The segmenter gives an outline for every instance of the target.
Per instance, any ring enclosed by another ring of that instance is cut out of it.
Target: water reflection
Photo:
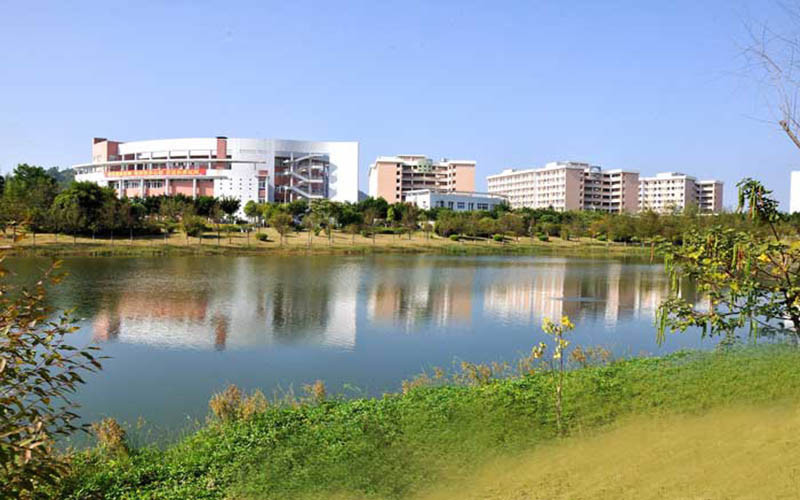
[[[471,324],[473,301],[479,292],[474,289],[473,283],[477,268],[473,266],[459,267],[418,258],[413,267],[386,267],[367,285],[367,317],[370,322],[391,324],[405,332],[412,332],[423,326],[444,326],[452,324],[467,325]]]
[[[332,265],[295,261],[290,266],[272,265],[265,268],[254,261],[232,260],[233,268],[222,269],[209,262],[201,276],[194,272],[182,276],[183,266],[176,269],[143,269],[136,267],[121,269],[122,275],[116,277],[117,287],[106,287],[101,303],[92,320],[92,338],[96,341],[112,341],[147,344],[157,346],[220,350],[267,344],[319,343],[349,348],[355,345],[357,300],[359,267],[354,264]],[[164,272],[171,274],[169,283],[163,283]]]
[[[376,263],[344,258],[207,260],[197,267],[170,261],[143,266],[129,262],[97,280],[106,283],[101,299],[94,302],[91,323],[92,339],[103,342],[111,341],[158,346],[216,350],[271,344],[295,345],[318,344],[353,350],[360,330],[391,327],[395,333],[417,334],[426,331],[469,331],[477,314],[498,320],[503,324],[537,324],[545,317],[568,315],[577,321],[602,320],[609,328],[629,318],[652,320],[657,307],[667,292],[667,281],[659,266],[546,258],[488,258],[477,261],[427,257],[395,259],[385,258]]]
[[[567,315],[576,320],[602,318],[608,328],[614,327],[618,322],[629,318],[654,319],[657,308],[668,293],[668,282],[660,267],[645,265],[630,265],[617,262],[579,262],[564,260],[552,260],[529,270],[509,269],[496,274],[494,282],[488,287],[485,296],[485,311],[505,322],[528,322],[539,323],[545,317],[556,318]],[[688,301],[697,302],[693,288],[686,286],[682,292]]]
[[[671,336],[663,346],[656,343],[652,315],[668,289],[661,266],[597,260],[565,259],[548,257],[344,256],[248,257],[237,258],[212,256],[115,259],[65,258],[64,267],[71,275],[51,295],[54,307],[76,308],[82,341],[99,341],[110,359],[99,374],[93,374],[79,398],[90,421],[108,415],[133,423],[140,415],[152,422],[180,427],[188,415],[199,419],[205,415],[209,395],[233,382],[246,389],[260,388],[266,393],[323,379],[334,393],[355,385],[371,396],[398,389],[400,382],[434,366],[450,367],[454,361],[488,362],[517,359],[544,337],[537,327],[544,316],[570,315],[578,325],[571,339],[578,345],[605,345],[617,355],[667,352],[677,348],[705,348],[697,332]],[[18,258],[9,263],[22,276],[36,277],[45,260]]]

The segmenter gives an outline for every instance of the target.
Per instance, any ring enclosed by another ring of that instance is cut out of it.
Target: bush
[[[197,216],[185,216],[181,223],[183,230],[188,236],[193,237],[200,237],[207,229],[206,225],[202,218]]]
[[[257,233],[256,235],[256,239],[259,241],[264,242],[268,242],[269,240],[268,235],[265,233]]]
[[[549,238],[547,234],[543,233],[538,233],[537,236],[538,240],[544,242],[548,242],[549,240]]]
[[[95,354],[97,347],[76,348],[69,345],[70,335],[77,330],[68,312],[55,313],[46,295],[48,285],[57,283],[62,277],[55,272],[59,264],[54,264],[39,280],[31,290],[7,285],[8,272],[0,265],[0,326],[4,332],[0,336],[0,498],[46,498],[32,493],[36,488],[54,484],[66,473],[68,464],[54,450],[53,441],[87,426],[80,425],[72,397],[84,381],[83,376],[88,372],[94,372],[102,368]]]
[[[603,242],[607,241],[607,239],[606,235],[602,234],[599,234],[596,239]]]
[[[126,436],[126,432],[118,422],[113,417],[108,417],[91,425],[91,429],[96,438],[103,449],[113,454],[128,454],[128,446]]]
[[[459,240],[460,242],[460,235],[456,234],[452,234],[449,236],[450,240],[458,242]]]
[[[499,234],[494,234],[492,237],[493,240],[497,242],[503,242],[505,241],[505,237],[503,235]]]
[[[223,392],[214,394],[209,402],[209,406],[213,415],[218,421],[225,422],[230,422],[238,420],[247,420],[257,414],[262,413],[266,410],[269,405],[267,400],[263,393],[259,390],[254,391],[250,396],[246,395],[236,386],[231,383]]]

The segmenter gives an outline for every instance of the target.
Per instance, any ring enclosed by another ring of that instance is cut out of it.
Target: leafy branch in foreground
[[[739,183],[739,205],[737,211],[741,217],[754,223],[748,230],[715,224],[707,228],[693,228],[685,233],[682,244],[667,243],[662,245],[670,286],[670,295],[659,307],[657,318],[659,342],[663,341],[665,330],[685,330],[690,327],[700,327],[704,336],[725,335],[728,340],[735,340],[737,329],[747,328],[750,337],[755,338],[761,334],[780,334],[789,335],[797,340],[800,333],[800,243],[779,224],[778,204],[771,196],[771,192],[757,181],[746,178]],[[693,283],[701,295],[707,299],[703,304],[688,301],[682,293],[685,283]]]
[[[62,276],[57,273],[58,263],[53,264],[30,290],[10,286],[7,282],[8,273],[0,259],[0,498],[37,498],[36,491],[43,486],[54,483],[65,472],[66,466],[53,450],[53,439],[86,427],[78,424],[78,416],[74,411],[76,407],[71,398],[79,385],[84,383],[81,374],[102,369],[94,347],[79,349],[67,343],[68,336],[77,329],[68,312],[53,319],[53,312],[46,303],[46,286],[59,282]]]

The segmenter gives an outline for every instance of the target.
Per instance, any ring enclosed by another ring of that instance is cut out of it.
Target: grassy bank
[[[467,496],[457,492],[490,464],[535,452],[544,446],[559,446],[552,401],[553,383],[549,374],[542,373],[475,386],[420,386],[403,395],[388,395],[380,399],[328,400],[289,407],[273,407],[251,418],[226,424],[213,423],[164,450],[149,448],[131,450],[128,456],[93,450],[79,453],[73,458],[74,474],[65,480],[61,498],[160,498],[252,499],[283,498],[415,498],[435,490],[438,498],[458,498]],[[570,440],[593,439],[596,431],[632,417],[653,421],[673,415],[702,415],[717,408],[790,404],[800,401],[800,350],[778,345],[716,353],[680,353],[660,358],[633,359],[568,372],[565,384],[565,416]],[[474,492],[487,485],[473,482]],[[723,436],[735,442],[742,435]],[[598,480],[612,481],[608,475]]]
[[[504,242],[497,242],[490,239],[480,239],[456,241],[418,232],[410,238],[406,235],[380,234],[373,238],[335,232],[329,240],[324,234],[308,237],[308,233],[293,233],[285,237],[282,243],[279,234],[270,228],[260,230],[268,236],[268,241],[258,241],[254,234],[233,233],[229,236],[224,233],[218,238],[216,233],[207,233],[201,238],[187,238],[183,233],[164,236],[125,238],[93,238],[46,234],[37,234],[35,240],[30,235],[16,243],[7,238],[8,252],[14,255],[67,256],[143,256],[166,255],[249,255],[272,254],[360,254],[383,253],[433,253],[475,255],[486,254],[519,254],[552,253],[576,255],[610,255],[614,256],[649,255],[649,248],[602,242],[588,238],[575,238],[569,241],[556,238],[543,242],[529,238],[509,239]]]

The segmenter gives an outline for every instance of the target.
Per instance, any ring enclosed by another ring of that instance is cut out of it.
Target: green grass
[[[552,401],[553,385],[548,373],[495,381],[483,386],[444,386],[415,388],[405,395],[388,395],[379,399],[335,400],[289,408],[273,408],[249,420],[226,424],[213,424],[162,451],[154,447],[135,450],[127,457],[114,458],[96,449],[77,453],[73,458],[74,474],[63,482],[62,498],[153,499],[217,499],[326,498],[336,494],[346,498],[408,498],[445,481],[463,476],[489,462],[550,444],[557,436]],[[785,346],[747,347],[727,352],[679,353],[661,358],[639,358],[568,372],[565,384],[565,415],[570,435],[577,435],[604,427],[626,417],[683,414],[700,415],[712,409],[736,405],[761,405],[800,399],[800,350]]]
[[[229,237],[223,233],[218,241],[216,233],[207,232],[202,239],[186,238],[184,234],[169,234],[166,239],[160,236],[154,237],[118,238],[114,240],[107,238],[73,237],[62,235],[38,234],[35,243],[30,236],[16,242],[6,238],[6,252],[15,255],[64,256],[98,256],[214,255],[357,254],[390,253],[435,253],[465,255],[507,254],[541,254],[554,253],[578,256],[650,256],[650,248],[616,243],[607,244],[588,238],[574,239],[567,241],[555,237],[545,243],[530,238],[508,239],[501,243],[483,238],[470,239],[454,242],[449,239],[417,232],[410,239],[405,235],[380,234],[375,238],[349,235],[335,230],[331,241],[323,234],[313,236],[309,246],[308,233],[291,233],[281,242],[280,236],[271,228],[261,229],[261,234],[268,234],[269,242],[258,241],[255,234],[232,233]]]

